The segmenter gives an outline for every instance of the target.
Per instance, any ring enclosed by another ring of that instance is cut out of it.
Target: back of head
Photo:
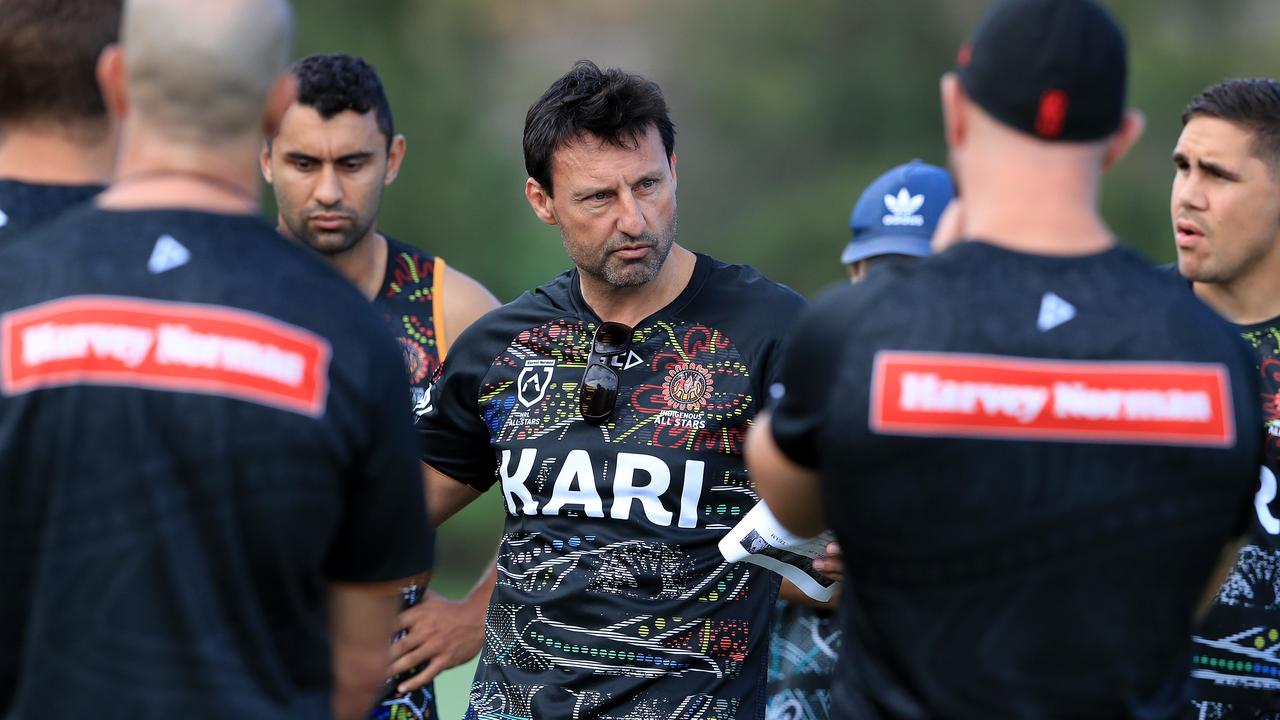
[[[386,139],[388,149],[395,134],[392,113],[383,85],[375,69],[363,59],[343,53],[311,55],[295,63],[291,71],[298,80],[298,104],[312,108],[327,121],[345,110],[361,115],[373,111],[379,128]]]
[[[603,70],[590,61],[580,59],[569,72],[554,82],[530,108],[526,117],[523,140],[526,170],[550,195],[553,191],[551,181],[551,162],[554,151],[586,133],[610,145],[623,148],[632,148],[652,124],[658,129],[668,159],[674,151],[675,128],[670,119],[665,98],[656,83],[615,68]]]
[[[0,102],[0,127],[31,124],[72,128],[99,126],[105,130],[107,114],[96,77],[97,60],[104,47],[116,41],[119,32],[122,0],[0,0]]]
[[[992,5],[958,55],[958,76],[967,96],[993,118],[1005,126],[1043,141],[1088,142],[1102,140],[1115,132],[1123,121],[1127,71],[1127,51],[1123,31],[1111,16],[1093,0],[999,0]]]
[[[1249,78],[1245,79],[1228,79],[1209,87],[1190,101],[1183,113],[1182,122],[1184,126],[1195,117],[1208,117],[1224,120],[1238,125],[1252,134],[1252,153],[1268,164],[1274,176],[1280,176],[1280,82],[1267,78]]]
[[[211,146],[256,132],[261,124],[266,96],[277,76],[285,70],[291,46],[292,20],[287,0],[219,0],[215,2],[192,2],[188,0],[126,0],[121,36],[124,54],[131,112],[144,121],[149,129],[171,140]]]

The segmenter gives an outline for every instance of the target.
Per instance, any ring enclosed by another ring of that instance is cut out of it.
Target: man
[[[851,237],[840,257],[853,284],[864,281],[874,269],[877,273],[894,264],[929,255],[931,237],[943,213],[955,196],[950,176],[944,169],[915,160],[884,172],[861,193],[849,217]],[[783,578],[770,646],[767,720],[827,720],[830,716],[833,676],[843,633],[835,611],[839,597],[820,603],[810,598],[789,581]],[[818,558],[815,567],[826,572],[834,557]],[[838,557],[838,548],[834,543],[827,549]]]
[[[294,96],[294,80],[285,72],[291,32],[290,8],[281,0],[228,0],[194,5],[183,0],[128,0],[119,47],[104,52],[101,75],[108,107],[122,118],[118,174],[95,206],[71,213],[0,252],[0,558],[6,597],[24,598],[25,643],[9,717],[71,716],[228,718],[363,717],[387,672],[386,639],[393,629],[400,585],[428,569],[430,542],[404,401],[404,363],[377,315],[337,272],[257,219],[256,162],[263,131],[273,132]]]
[[[341,53],[306,57],[293,66],[300,94],[285,114],[277,134],[262,146],[261,171],[276,193],[280,233],[316,251],[379,308],[403,351],[412,393],[410,408],[422,399],[453,338],[480,316],[499,305],[481,284],[445,264],[444,260],[375,230],[383,190],[395,180],[406,150],[405,136],[395,133],[390,105],[375,69],[362,59]],[[426,649],[436,661],[403,679],[414,691],[402,697],[395,687],[379,706],[379,714],[390,717],[393,707],[413,708],[420,716],[435,717],[433,689],[425,684],[438,672],[470,660],[478,651],[483,638],[483,616],[496,573],[491,572],[463,602],[454,603],[433,592],[416,609],[402,618],[402,624],[433,636]],[[412,586],[405,588],[407,603],[415,605],[422,589]]]
[[[769,616],[778,590],[775,575],[721,559],[716,543],[757,498],[741,462],[741,442],[776,371],[780,336],[804,301],[748,267],[726,265],[676,244],[676,161],[673,126],[659,86],[631,74],[581,61],[532,104],[525,121],[526,197],[539,220],[558,227],[574,269],[481,319],[458,339],[419,416],[422,458],[432,469],[429,499],[446,516],[499,481],[509,515],[468,718],[763,717]]]
[[[1186,638],[1219,562],[1230,559],[1251,507],[1259,446],[1254,427],[1257,382],[1247,349],[1214,314],[1116,242],[1097,210],[1101,175],[1139,137],[1140,119],[1124,110],[1126,51],[1121,29],[1091,0],[1004,0],[991,7],[941,86],[945,126],[956,183],[964,196],[963,241],[938,256],[898,265],[829,297],[798,325],[783,373],[783,390],[773,418],[757,425],[750,441],[750,468],[776,517],[795,532],[811,535],[830,522],[844,552],[846,633],[833,707],[837,717],[855,718],[1171,718],[1184,708],[1190,681]]]
[[[118,37],[121,0],[66,0],[54,3],[43,0],[0,0],[0,99],[0,219],[0,245],[7,244],[13,237],[87,200],[102,190],[110,175],[115,149],[116,131],[101,98],[95,75],[99,53]],[[0,678],[9,677],[0,665]],[[0,708],[5,695],[0,689]]]
[[[1261,374],[1265,459],[1246,543],[1195,638],[1192,663],[1195,686],[1195,717],[1280,720],[1280,502],[1277,498],[1276,472],[1280,465],[1280,311],[1280,83],[1269,79],[1226,80],[1205,90],[1188,104],[1182,118],[1184,127],[1172,157],[1175,168],[1171,204],[1178,272],[1191,283],[1194,294],[1232,323],[1254,349]]]

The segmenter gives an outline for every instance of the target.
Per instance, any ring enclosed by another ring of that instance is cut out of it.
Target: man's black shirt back
[[[784,369],[785,394],[774,417],[774,438],[789,458],[820,471],[828,517],[843,545],[850,589],[843,607],[848,633],[833,705],[840,717],[950,718],[1037,717],[1157,718],[1174,716],[1188,697],[1190,620],[1226,541],[1243,533],[1255,486],[1259,456],[1257,382],[1248,350],[1214,314],[1136,256],[1120,249],[1083,257],[1035,257],[972,241],[933,258],[895,268],[827,299],[802,321]]]
[[[103,187],[96,185],[60,185],[27,183],[21,181],[0,179],[0,248],[23,233],[53,219],[69,209],[83,204],[102,191]]]
[[[0,252],[0,586],[0,631],[21,636],[20,658],[3,646],[4,676],[17,679],[10,716],[327,718],[331,689],[325,602],[327,584],[392,582],[427,570],[430,550],[400,354],[371,306],[332,269],[255,218],[176,210],[111,212],[88,208],[45,226]]]

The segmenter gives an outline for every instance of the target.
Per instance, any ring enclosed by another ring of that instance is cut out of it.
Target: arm
[[[423,463],[422,467],[423,477],[423,485],[433,527],[438,527],[463,508],[481,496],[481,492],[470,485],[457,481]]]
[[[1209,577],[1193,619],[1198,622],[1204,618],[1215,603],[1218,594],[1238,560],[1239,551],[1245,543],[1247,536],[1231,539],[1223,548],[1219,561]]]
[[[328,590],[328,623],[331,640],[334,684],[333,695],[333,715],[340,720],[365,718],[382,690],[389,670],[387,640],[394,633],[400,601],[400,587],[416,580],[408,579],[391,583],[362,584],[330,583]],[[416,581],[427,582],[425,575]]]
[[[817,473],[790,460],[779,448],[772,436],[770,417],[762,412],[748,434],[745,455],[749,475],[754,481],[761,496],[780,523],[791,532],[804,537],[814,537],[827,528],[822,507]]]
[[[459,334],[480,317],[499,306],[497,299],[482,285],[474,279],[446,264],[445,270],[439,281],[440,292],[443,299],[443,316],[444,326],[436,329],[439,334],[443,357]]]

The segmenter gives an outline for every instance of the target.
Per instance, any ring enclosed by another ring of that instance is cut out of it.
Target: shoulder
[[[548,284],[524,293],[509,303],[497,305],[487,291],[480,287],[495,305],[493,309],[479,316],[455,337],[449,352],[449,358],[463,357],[476,362],[488,362],[501,353],[523,332],[574,314],[559,283],[560,277]]]
[[[439,289],[449,321],[465,320],[464,325],[468,325],[479,317],[500,306],[495,296],[482,284],[470,276],[445,263],[442,276],[436,279],[436,284]],[[453,325],[461,330],[461,326]]]
[[[806,307],[807,302],[804,297],[789,287],[769,279],[758,270],[750,265],[726,263],[708,256],[703,256],[710,267],[703,282],[702,295],[719,303],[726,303],[742,312],[751,313],[756,317],[784,319],[796,316]]]

